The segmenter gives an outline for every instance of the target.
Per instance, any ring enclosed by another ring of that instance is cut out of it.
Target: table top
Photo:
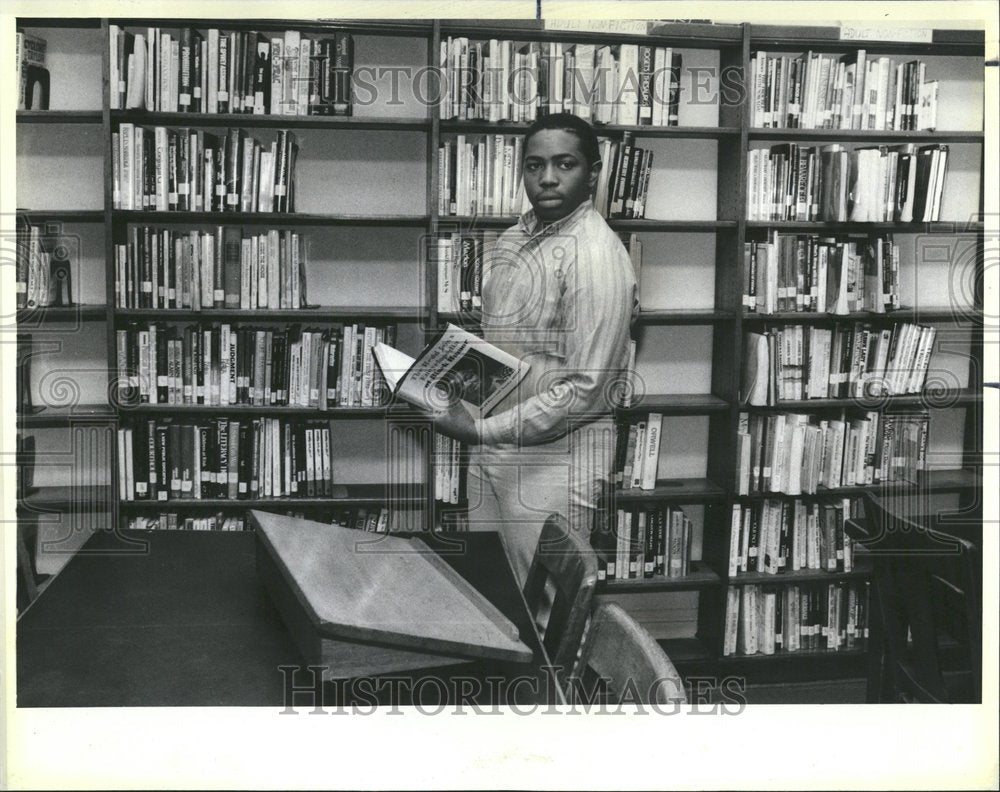
[[[17,706],[284,706],[291,675],[280,666],[302,666],[304,662],[255,572],[255,537],[251,532],[105,531],[95,533],[17,622]],[[493,532],[425,535],[412,541],[425,541],[518,628],[520,638],[535,653],[532,663],[485,660],[392,675],[397,687],[378,687],[374,678],[360,697],[354,687],[329,682],[323,692],[323,705],[336,706],[354,701],[408,704],[415,699],[437,703],[443,695],[450,701],[457,686],[476,703],[543,702],[559,696],[544,667],[548,661],[497,534]],[[295,686],[309,685],[311,675],[301,670],[294,676]],[[415,684],[430,677],[436,684],[418,684],[419,693],[407,693]],[[296,707],[311,707],[310,700],[295,697]]]

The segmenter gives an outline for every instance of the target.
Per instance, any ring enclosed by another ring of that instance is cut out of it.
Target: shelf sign
[[[926,28],[867,27],[840,27],[840,40],[870,40],[919,43],[932,43],[933,30]]]
[[[646,20],[596,19],[544,19],[544,25],[547,30],[598,32],[605,33],[644,35],[648,32],[648,25]]]

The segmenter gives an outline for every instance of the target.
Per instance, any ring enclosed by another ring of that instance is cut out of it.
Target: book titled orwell
[[[527,363],[453,324],[448,324],[445,330],[415,358],[383,343],[374,346],[374,355],[393,394],[413,405],[434,411],[445,408],[457,401],[463,404],[475,417],[487,416],[523,379],[530,367]]]

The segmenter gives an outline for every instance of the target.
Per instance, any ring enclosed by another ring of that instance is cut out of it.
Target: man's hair
[[[526,150],[528,142],[533,135],[543,130],[553,129],[565,131],[576,135],[580,142],[580,147],[589,167],[600,160],[599,147],[597,137],[592,127],[587,121],[571,113],[556,113],[542,116],[533,122],[525,134],[524,144]]]

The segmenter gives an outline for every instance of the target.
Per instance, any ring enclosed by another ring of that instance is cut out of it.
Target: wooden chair
[[[870,642],[870,661],[867,697],[869,702],[942,703],[979,703],[981,699],[981,579],[980,551],[972,541],[937,530],[929,530],[916,521],[896,515],[870,493],[864,500],[865,522],[849,521],[847,531],[872,558],[873,578]]]
[[[597,557],[585,538],[572,531],[566,519],[554,512],[544,523],[534,558],[528,572],[523,591],[527,605],[544,630],[542,642],[553,665],[561,670],[556,673],[563,683],[573,670],[578,655],[597,579]]]
[[[683,682],[674,665],[651,635],[618,605],[613,603],[603,603],[594,612],[569,694],[571,704],[577,693],[610,704],[627,703],[667,705],[687,703]]]

